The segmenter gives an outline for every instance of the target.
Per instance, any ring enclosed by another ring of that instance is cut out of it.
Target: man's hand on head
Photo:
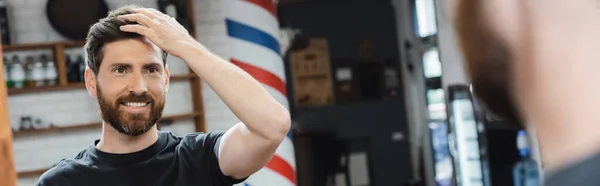
[[[126,21],[139,23],[137,24],[130,24],[121,26],[120,29],[126,32],[132,32],[140,34],[144,36],[160,48],[170,54],[181,58],[186,49],[197,48],[204,48],[201,44],[196,41],[182,25],[178,23],[176,19],[151,8],[137,8],[133,10],[133,14],[122,15],[118,18]]]

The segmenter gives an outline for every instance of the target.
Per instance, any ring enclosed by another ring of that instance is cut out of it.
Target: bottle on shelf
[[[70,83],[78,82],[78,70],[79,68],[75,61],[71,59],[71,55],[67,54],[65,56],[65,60],[67,77],[67,81]]]
[[[25,87],[35,87],[35,81],[33,77],[33,70],[34,60],[32,56],[26,56],[23,64],[24,66],[26,78],[25,79]]]
[[[5,83],[7,88],[13,88],[11,87],[10,70],[10,63],[5,55],[4,57],[3,55],[4,68],[3,66],[4,71],[4,75]]]
[[[31,116],[22,116],[21,118],[20,125],[20,129],[18,130],[29,130],[34,129],[34,128]]]
[[[10,70],[10,78],[13,84],[12,88],[22,88],[25,86],[26,76],[26,71],[23,65],[20,61],[18,56],[14,55],[12,58],[11,64],[12,66]]]
[[[32,125],[33,129],[37,129],[35,130],[47,128],[49,127],[49,123],[48,123],[40,118],[38,117],[34,118],[33,117]]]
[[[34,87],[40,87],[45,85],[45,74],[44,63],[40,60],[42,59],[35,59],[33,56],[33,63],[31,71],[31,75],[32,79],[35,83],[34,82]]]
[[[519,151],[520,158],[515,164],[513,168],[513,172],[514,186],[538,186],[540,185],[538,165],[536,161],[532,159],[530,150],[529,145],[529,141],[526,132],[523,130],[519,130],[517,136],[517,147]]]
[[[80,72],[81,70],[81,65],[75,55],[68,55],[66,56],[67,74],[68,81],[69,83],[73,83],[82,82],[83,80],[79,78],[81,78]]]
[[[57,79],[58,77],[55,65],[53,60],[49,59],[48,59],[47,55],[43,54],[40,56],[40,60],[44,63],[45,69],[44,67],[45,73],[45,80],[47,85],[52,86],[57,84]]]
[[[85,80],[85,75],[86,63],[82,55],[78,55],[77,62],[79,65],[79,72],[78,70],[79,74],[78,74],[79,76],[79,82],[84,82]]]

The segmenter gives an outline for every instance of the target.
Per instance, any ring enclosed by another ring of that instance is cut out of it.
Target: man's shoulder
[[[571,186],[588,185],[597,185],[600,181],[600,162],[600,152],[598,152],[591,156],[586,158],[570,164],[553,173],[549,173],[547,178],[545,181],[545,185],[550,186],[560,186],[567,185]]]
[[[217,139],[222,136],[225,132],[194,132],[188,133],[181,135],[177,135],[171,132],[167,131],[159,131],[159,135],[167,139],[172,140],[176,140],[179,142],[184,142],[191,140],[195,141],[199,141],[212,140]]]
[[[217,144],[221,137],[223,136],[224,132],[192,132],[194,133],[189,133],[184,135],[180,137],[178,137],[179,139],[180,145],[184,145],[190,146],[188,145],[197,146],[209,147],[206,145],[212,145]]]
[[[41,175],[38,181],[38,186],[59,185],[68,185],[69,178],[76,177],[79,172],[77,167],[83,167],[81,162],[77,159],[62,159],[54,166],[45,172]]]
[[[69,181],[73,180],[69,178],[77,177],[82,173],[81,169],[89,167],[90,161],[87,160],[88,153],[89,153],[87,148],[80,152],[73,158],[66,158],[59,161],[51,168],[44,172],[40,177],[38,181],[38,186],[58,185],[68,185]]]
[[[215,131],[211,132],[196,132],[188,133],[182,136],[178,137],[179,138],[183,139],[190,138],[217,138],[223,135],[225,132],[218,131]]]
[[[184,159],[192,159],[189,161],[206,158],[210,158],[213,156],[208,156],[208,154],[212,154],[216,155],[218,151],[218,147],[220,143],[221,136],[223,136],[224,132],[195,132],[191,133],[188,133],[180,137],[176,148],[175,153]]]

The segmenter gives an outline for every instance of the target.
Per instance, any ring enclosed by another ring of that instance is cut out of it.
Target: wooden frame
[[[202,83],[200,78],[196,76],[196,77],[191,79],[190,86],[192,92],[193,110],[197,112],[204,113],[203,101],[202,92]],[[187,0],[187,9],[190,26],[189,31],[192,37],[194,37],[197,41],[196,35],[194,9],[193,0]],[[196,117],[194,123],[195,121],[196,132],[206,132],[205,119],[204,114]],[[190,69],[190,74],[194,72]]]
[[[13,140],[12,132],[8,115],[8,111],[7,94],[5,81],[4,76],[4,69],[0,73],[0,185],[7,186],[16,186],[17,182],[17,175],[15,169],[13,155]],[[0,67],[4,68],[4,64],[3,59],[0,59]],[[2,53],[0,50],[0,56]]]
[[[42,93],[52,91],[62,91],[76,89],[85,89],[84,83],[69,83],[67,77],[65,49],[84,46],[85,41],[67,41],[65,42],[38,43],[11,45],[2,46],[0,51],[18,51],[42,49],[51,49],[58,75],[58,81],[57,85],[31,88],[7,89],[3,77],[3,70],[0,74],[0,168],[0,185],[12,186],[16,186],[17,177],[26,176],[33,176],[42,174],[46,169],[16,172],[13,157],[12,143],[13,138],[26,135],[33,135],[45,133],[50,133],[101,127],[100,123],[86,123],[73,125],[66,127],[53,127],[44,129],[17,131],[13,135],[8,116],[8,110],[7,100],[9,95],[36,93]],[[173,120],[193,118],[196,132],[206,132],[202,96],[202,86],[200,77],[194,74],[190,68],[187,74],[177,75],[171,76],[171,81],[189,81],[190,85],[193,110],[191,113],[187,113],[175,115],[165,116],[161,119],[168,119]],[[187,4],[188,18],[190,25],[190,35],[196,39],[194,11],[192,0],[185,0]],[[0,59],[0,67],[3,67],[2,59]],[[8,149],[8,153],[3,152],[4,149]]]

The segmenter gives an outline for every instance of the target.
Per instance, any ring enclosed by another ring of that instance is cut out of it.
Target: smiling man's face
[[[96,89],[98,102],[103,120],[108,123],[118,131],[127,135],[136,136],[144,133],[151,129],[160,118],[164,108],[166,91],[168,83],[168,70],[164,68],[161,50],[150,42],[142,38],[137,39],[123,39],[108,43],[103,48],[103,57],[96,78]]]

